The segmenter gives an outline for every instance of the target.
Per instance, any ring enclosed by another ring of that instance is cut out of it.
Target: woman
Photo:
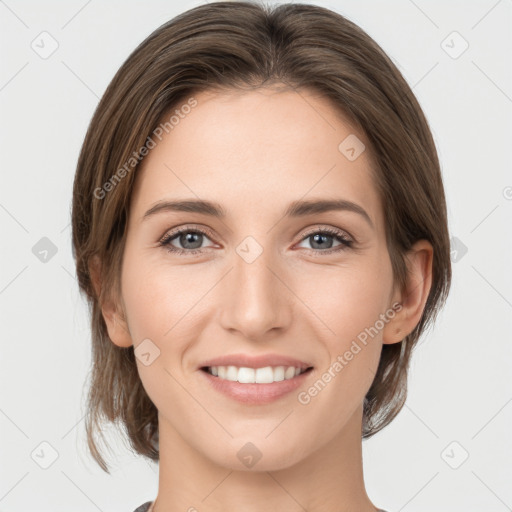
[[[378,45],[356,25],[331,10],[301,3],[267,7],[248,2],[216,2],[191,9],[158,28],[129,56],[112,81],[97,108],[84,141],[75,177],[73,204],[73,242],[80,287],[91,302],[93,363],[86,425],[90,450],[102,469],[109,471],[95,439],[104,420],[122,423],[135,452],[159,463],[159,496],[138,508],[136,512],[260,510],[375,511],[363,481],[362,442],[389,424],[404,405],[411,350],[448,296],[451,274],[445,198],[436,149],[423,112],[403,77]]]

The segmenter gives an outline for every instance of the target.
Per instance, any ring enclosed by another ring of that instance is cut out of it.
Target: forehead
[[[142,209],[161,199],[197,196],[203,199],[210,199],[242,208],[269,209],[278,204],[280,211],[283,203],[311,196],[344,198],[364,205],[374,223],[378,223],[380,204],[370,169],[371,161],[364,134],[354,128],[329,101],[313,91],[265,88],[252,91],[206,91],[192,95],[197,103],[195,107],[180,111],[180,104],[175,105],[172,112],[182,112],[175,119],[175,124],[149,152],[140,166],[132,199],[132,207],[140,217]],[[347,144],[362,152],[355,159],[346,157]]]

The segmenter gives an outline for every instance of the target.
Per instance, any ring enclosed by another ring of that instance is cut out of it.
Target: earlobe
[[[89,268],[92,283],[98,300],[101,306],[102,315],[105,322],[110,340],[116,345],[120,347],[128,347],[133,344],[124,315],[111,298],[105,299],[102,293],[101,270],[101,263],[96,254],[91,261]]]
[[[102,306],[102,312],[107,328],[110,340],[116,345],[120,347],[128,347],[133,344],[124,315],[116,309],[115,305],[109,302],[109,303]]]
[[[394,317],[385,327],[383,331],[383,344],[390,344],[399,342],[412,332],[421,319],[431,287],[432,279],[433,247],[427,240],[420,240],[414,244],[406,256],[407,272],[406,289],[400,294],[398,302],[400,302],[401,307]]]

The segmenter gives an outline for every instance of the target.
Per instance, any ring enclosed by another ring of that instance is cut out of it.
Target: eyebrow
[[[358,214],[363,217],[370,226],[374,228],[373,222],[367,212],[359,205],[353,202],[343,199],[319,199],[317,200],[300,200],[290,203],[283,213],[283,217],[303,217],[308,215],[317,214],[333,211],[349,211]],[[186,199],[182,200],[169,200],[159,201],[148,210],[143,216],[142,221],[160,212],[182,212],[197,213],[207,215],[221,219],[227,216],[226,210],[218,203],[211,201],[196,199]]]

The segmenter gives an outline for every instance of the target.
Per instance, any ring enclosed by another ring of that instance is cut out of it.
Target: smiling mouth
[[[298,367],[288,366],[269,366],[258,368],[254,368],[230,366],[212,366],[210,367],[202,367],[201,370],[209,374],[222,380],[247,384],[267,384],[275,382],[279,382],[285,380],[290,380],[304,373],[311,371],[313,367],[302,369]]]

